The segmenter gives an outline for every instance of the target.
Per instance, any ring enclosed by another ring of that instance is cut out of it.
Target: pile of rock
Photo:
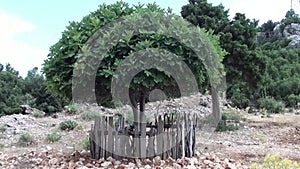
[[[35,118],[29,115],[17,114],[12,114],[14,115],[10,115],[2,116],[0,119],[0,134],[1,134],[6,137],[1,139],[1,144],[5,146],[6,147],[15,143],[18,141],[18,138],[21,134],[29,132],[29,129],[33,129],[37,128],[42,129],[46,129],[48,126],[46,124],[36,121]]]
[[[112,158],[105,160],[104,159],[96,160],[90,158],[88,153],[84,151],[80,152],[76,151],[70,155],[63,155],[52,150],[48,152],[39,153],[32,151],[28,152],[15,156],[9,156],[0,153],[0,168],[19,168],[17,167],[26,168],[67,168],[71,169],[79,168],[83,169],[88,168],[114,168],[119,169],[140,168],[149,169],[154,168],[159,169],[163,168],[168,169],[178,169],[185,168],[189,169],[204,168],[229,169],[247,169],[248,167],[238,162],[228,159],[223,159],[219,158],[214,155],[210,154],[202,154],[197,156],[193,158],[184,158],[176,160],[170,158],[166,160],[161,160],[160,157],[157,157],[152,160],[147,159],[143,160],[135,159],[137,160],[129,160],[125,159],[120,161],[118,161]]]
[[[22,110],[22,112],[21,113],[25,115],[27,114],[28,115],[33,115],[33,113],[38,112],[42,114],[44,117],[45,113],[45,112],[42,111],[35,108],[33,108],[28,105],[20,105],[20,107]]]

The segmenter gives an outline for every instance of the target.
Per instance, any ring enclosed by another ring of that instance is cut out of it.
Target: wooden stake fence
[[[166,114],[163,116],[158,116],[155,120],[154,124],[150,123],[146,125],[146,131],[136,131],[133,126],[125,126],[124,117],[120,116],[105,116],[97,117],[94,124],[91,129],[90,136],[90,149],[92,158],[96,159],[112,157],[116,159],[131,158],[153,158],[159,155],[162,159],[166,159],[169,157],[176,159],[184,157],[192,157],[195,153],[195,145],[196,139],[195,135],[196,131],[198,117],[196,115],[180,114],[172,115]]]

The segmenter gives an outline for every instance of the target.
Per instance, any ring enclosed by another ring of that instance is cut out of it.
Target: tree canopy
[[[72,84],[73,68],[80,67],[74,63],[82,56],[79,52],[89,48],[89,45],[84,45],[88,40],[98,29],[123,16],[128,15],[132,16],[133,20],[137,18],[142,23],[148,24],[144,18],[138,18],[144,13],[154,12],[153,15],[160,15],[161,17],[170,16],[169,18],[175,17],[170,10],[165,10],[160,8],[155,4],[149,4],[145,6],[139,5],[131,7],[126,3],[120,2],[110,5],[100,5],[98,10],[86,16],[79,22],[71,22],[66,31],[64,31],[61,39],[50,48],[50,52],[46,61],[45,61],[43,70],[46,76],[49,87],[53,90],[65,97],[71,99],[72,89]],[[193,72],[196,78],[197,84],[202,90],[208,89],[209,85],[208,74],[202,62],[192,49],[183,44],[175,38],[154,32],[150,33],[137,32],[132,32],[133,35],[124,37],[116,42],[116,43],[104,57],[98,66],[97,76],[95,80],[96,92],[97,100],[98,104],[107,104],[111,99],[110,90],[112,78],[113,78],[117,69],[120,65],[122,61],[126,59],[132,53],[149,48],[157,48],[165,50],[180,56]],[[130,95],[133,96],[133,100],[140,101],[140,96],[143,95],[147,96],[151,90],[158,88],[164,91],[173,91],[171,92],[165,92],[171,96],[178,96],[178,87],[175,82],[175,80],[168,71],[161,69],[155,69],[151,68],[139,72],[132,80],[130,86]],[[213,33],[195,29],[192,31],[198,31],[199,36],[193,38],[198,38],[207,37],[206,41],[212,43],[216,52],[220,56],[211,59],[221,63],[225,52],[218,44],[218,37],[211,35]],[[188,31],[188,26],[183,21],[176,25],[168,22],[170,29],[180,24]],[[159,61],[176,67],[177,62],[173,62],[168,59]],[[131,23],[123,23],[124,29],[113,33],[117,35],[123,35],[122,31],[127,30],[126,25]],[[96,43],[106,43],[105,35],[99,33],[103,38]],[[160,24],[159,21],[152,20],[154,25]],[[117,38],[109,33],[110,39]],[[131,63],[133,69],[137,67],[133,66],[138,63]],[[183,66],[177,65],[179,69]],[[134,27],[139,27],[139,25],[134,25]],[[84,91],[80,93],[84,96]],[[107,47],[103,44],[98,46],[102,46]],[[84,74],[89,72],[82,71]],[[81,81],[83,84],[85,80]],[[87,73],[84,77],[88,76]]]

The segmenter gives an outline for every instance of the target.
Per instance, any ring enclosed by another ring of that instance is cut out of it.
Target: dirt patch
[[[203,152],[214,152],[218,154],[223,157],[226,157],[231,159],[235,159],[249,165],[254,162],[262,162],[264,158],[267,154],[271,154],[280,153],[282,158],[286,158],[292,160],[294,160],[300,163],[300,132],[299,128],[300,120],[300,116],[294,114],[289,113],[283,114],[273,115],[269,118],[254,115],[244,114],[246,120],[243,127],[238,131],[230,132],[215,133],[213,134],[209,143],[206,143],[206,148]]]

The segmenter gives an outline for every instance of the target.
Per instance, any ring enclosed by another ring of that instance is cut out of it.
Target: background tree
[[[4,70],[2,65],[2,71],[0,71],[0,116],[5,115],[13,114],[15,113],[19,113],[22,111],[20,107],[21,103],[22,105],[24,101],[23,90],[24,92],[24,86],[23,79],[18,75],[18,71],[17,71],[13,68],[12,68],[10,64],[6,64]]]
[[[259,28],[259,31],[264,32],[273,32],[273,31],[275,27],[278,23],[279,22],[273,22],[272,20],[268,20],[267,22],[262,24]]]
[[[28,71],[27,75],[24,80],[25,87],[24,92],[27,99],[29,99],[25,102],[32,107],[36,108],[45,112],[46,114],[60,111],[65,103],[65,101],[58,96],[50,92],[47,88],[45,79],[43,75],[39,74],[37,66],[31,70]]]
[[[213,30],[214,34],[218,34],[223,31],[225,27],[229,24],[228,14],[229,10],[225,10],[224,6],[220,4],[221,5],[214,6],[210,3],[207,2],[207,0],[189,0],[189,4],[183,6],[181,12],[181,16],[186,19],[193,24],[199,26],[200,28],[204,28],[207,30]]]
[[[24,80],[18,73],[10,64],[6,64],[4,70],[4,67],[1,63],[0,66],[0,116],[4,115],[17,114],[22,112],[20,106],[26,104],[43,111],[46,113],[56,112],[60,110],[65,103],[63,100],[58,97],[53,95],[46,87],[46,85],[44,77],[38,73],[38,69],[34,68],[28,72],[28,73]]]
[[[227,95],[233,102],[236,106],[243,107],[249,105],[251,101],[255,100],[254,97],[255,89],[263,71],[265,63],[263,61],[258,52],[255,51],[256,47],[255,38],[257,30],[257,21],[248,19],[244,14],[237,13],[232,21],[228,19],[228,10],[225,10],[222,5],[214,6],[205,0],[190,0],[188,4],[182,7],[182,11],[181,12],[182,16],[190,22],[206,29],[212,29],[216,35],[220,35],[220,41],[221,47],[229,53],[224,58],[223,62],[225,66],[227,84],[228,86]]]

